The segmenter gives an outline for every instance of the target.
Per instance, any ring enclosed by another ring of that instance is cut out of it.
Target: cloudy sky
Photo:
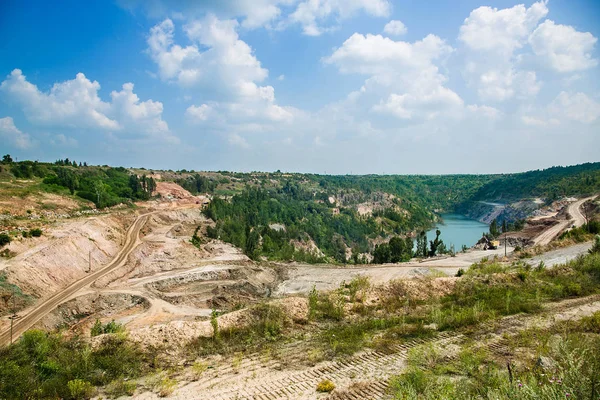
[[[522,4],[506,1],[319,0],[178,0],[60,1],[4,0],[0,5],[0,151],[22,159],[53,160],[66,157],[87,163],[174,169],[264,171],[279,170],[324,173],[470,173],[519,171],[600,160],[600,3],[592,0],[549,0]]]

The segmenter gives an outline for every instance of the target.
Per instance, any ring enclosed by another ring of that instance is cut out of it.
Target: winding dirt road
[[[66,301],[74,294],[83,288],[92,283],[104,275],[121,266],[127,261],[127,258],[134,248],[140,243],[139,236],[140,231],[152,213],[147,213],[137,217],[133,224],[128,229],[124,246],[109,264],[97,271],[93,272],[42,302],[21,318],[15,320],[12,334],[13,340],[17,338],[60,304]],[[9,344],[11,337],[10,328],[0,334],[0,346]]]
[[[585,219],[581,211],[581,206],[586,202],[595,198],[597,196],[592,196],[577,201],[569,205],[568,212],[571,217],[569,220],[562,220],[557,224],[549,228],[533,239],[534,245],[547,245],[557,236],[566,229],[572,226],[578,227],[585,224]]]

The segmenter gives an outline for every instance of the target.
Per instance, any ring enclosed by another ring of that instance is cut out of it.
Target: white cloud
[[[432,119],[453,109],[460,108],[463,106],[463,101],[455,92],[439,85],[435,90],[429,92],[419,93],[408,93],[400,95],[395,94],[391,94],[386,101],[374,106],[373,110],[379,112],[392,114],[401,119],[411,120],[417,116],[424,119]]]
[[[584,123],[591,123],[597,120],[600,116],[600,104],[581,92],[572,94],[562,91],[550,105],[549,108],[550,114],[557,116],[564,115],[565,118]]]
[[[538,127],[543,127],[559,125],[560,123],[559,119],[554,118],[544,119],[537,117],[525,115],[521,117],[522,122],[529,126]]]
[[[598,60],[593,58],[591,54],[598,39],[588,32],[578,32],[571,26],[556,24],[551,20],[546,20],[536,28],[529,38],[529,42],[535,54],[540,57],[554,69],[559,72],[570,72],[579,71],[598,66]]]
[[[203,105],[197,106],[192,105],[186,109],[186,115],[187,116],[194,121],[206,121],[208,118],[212,110],[212,108],[206,104],[201,104]]]
[[[525,99],[534,96],[539,92],[541,85],[537,80],[537,74],[531,70],[524,70],[520,65],[521,57],[515,53],[526,45],[529,35],[533,32],[540,20],[548,14],[547,1],[538,1],[528,8],[521,4],[510,8],[500,9],[484,6],[473,10],[460,28],[459,39],[465,46],[466,66],[463,72],[466,80],[470,86],[475,87],[480,98],[484,100],[499,101],[505,101],[515,97]]]
[[[231,134],[228,139],[229,144],[233,145],[234,146],[238,146],[245,149],[251,148],[247,141],[243,137],[238,134]]]
[[[98,94],[100,87],[98,82],[88,80],[83,73],[78,73],[75,79],[54,84],[48,93],[41,92],[36,85],[29,82],[19,69],[15,69],[0,86],[0,90],[5,94],[8,99],[20,105],[28,120],[36,125],[84,129],[91,129],[150,137],[161,140],[176,141],[170,132],[166,122],[162,118],[163,107],[162,103],[149,100],[142,102],[133,91],[133,83],[127,83],[123,85],[122,91],[111,93],[112,102],[106,102],[101,100]]]
[[[459,39],[472,50],[497,52],[511,56],[515,49],[522,47],[531,31],[535,28],[538,22],[548,14],[547,0],[533,3],[529,9],[522,4],[500,10],[486,6],[479,7],[471,12],[464,22],[460,29]]]
[[[49,93],[43,93],[34,85],[27,81],[21,70],[15,69],[0,86],[1,90],[13,101],[21,105],[25,114],[30,121],[41,124],[52,125],[109,129],[119,129],[119,123],[106,115],[110,112],[110,105],[99,98],[98,93],[100,85],[97,81],[89,81],[83,73],[78,73],[75,79],[54,84]]]
[[[189,23],[184,28],[188,38],[193,44],[183,47],[173,42],[175,26],[171,20],[167,19],[152,28],[148,39],[149,51],[159,70],[159,76],[166,81],[174,81],[184,87],[192,87],[197,86],[218,92],[222,95],[237,96],[244,87],[250,84],[263,81],[268,75],[268,71],[263,68],[248,44],[239,39],[237,31],[238,23],[234,20],[218,20],[215,16],[211,15],[203,19]]]
[[[78,141],[75,139],[67,136],[63,134],[57,134],[50,138],[50,143],[56,146],[63,147],[75,147],[78,145]]]
[[[5,141],[20,149],[26,149],[32,147],[32,142],[28,134],[24,133],[18,129],[15,125],[12,117],[5,117],[0,119],[0,137]]]
[[[341,20],[349,18],[361,11],[373,16],[380,17],[387,17],[391,11],[391,3],[387,0],[307,0],[301,2],[297,7],[295,11],[289,15],[289,22],[296,23],[302,25],[303,33],[310,36],[317,36],[323,33],[334,29],[331,25],[327,26],[328,20],[332,19]]]
[[[250,46],[238,38],[239,23],[234,20],[220,20],[212,14],[201,19],[190,22],[183,27],[187,37],[192,43],[185,48],[174,42],[175,25],[169,18],[152,28],[148,40],[150,54],[158,66],[160,76],[163,80],[176,82],[185,88],[203,88],[202,94],[210,101],[188,107],[186,113],[189,123],[202,124],[227,133],[245,131],[252,127],[260,131],[274,129],[276,123],[290,123],[298,110],[277,105],[273,85],[259,86],[261,82],[268,76],[268,72],[254,55]]]
[[[279,81],[283,81],[285,80],[285,76],[286,75],[282,74],[278,76],[277,80]]]
[[[392,20],[386,24],[384,28],[384,32],[390,35],[399,36],[403,35],[407,33],[407,29],[406,27],[401,21],[397,20]]]
[[[323,60],[326,64],[335,64],[342,73],[357,73],[369,75],[361,90],[348,95],[349,104],[359,101],[371,102],[371,106],[363,103],[362,107],[380,113],[392,115],[399,119],[417,121],[428,120],[441,116],[457,115],[463,106],[463,100],[454,92],[443,85],[447,79],[439,70],[435,63],[449,54],[454,50],[436,35],[429,35],[422,40],[413,43],[398,41],[379,35],[363,35],[355,33],[328,57]]]
[[[478,87],[478,93],[479,97],[486,100],[499,101],[504,101],[516,96],[523,98],[534,96],[539,92],[541,84],[537,80],[536,73],[532,71],[517,71],[513,68],[509,68],[505,69],[490,69],[480,75]]]
[[[473,114],[478,116],[482,116],[490,119],[495,120],[502,116],[502,112],[496,108],[485,105],[467,105],[467,110]]]

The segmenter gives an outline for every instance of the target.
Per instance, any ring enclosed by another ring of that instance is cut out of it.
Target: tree
[[[3,156],[2,161],[3,164],[9,164],[13,162],[13,161],[12,157],[8,154],[7,154]]]
[[[498,237],[500,233],[498,229],[498,224],[497,219],[494,219],[490,225],[489,231],[491,236],[494,238]]]
[[[373,263],[379,264],[383,263],[387,263],[390,262],[391,256],[390,248],[389,244],[385,243],[383,243],[376,246],[373,253],[374,258],[373,259]]]
[[[439,239],[440,234],[441,236],[441,232],[438,228],[438,230],[436,230],[436,236],[435,240],[431,241],[430,242],[430,247],[429,256],[431,257],[435,256],[438,251],[438,249],[444,249],[445,247],[442,240]]]
[[[417,245],[416,254],[414,254],[418,257],[427,257],[428,253],[427,246],[427,236],[425,231],[421,231],[418,236],[417,239]]]

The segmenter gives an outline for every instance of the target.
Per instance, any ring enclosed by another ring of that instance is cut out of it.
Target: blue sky
[[[460,173],[509,172],[600,160],[600,58],[597,39],[600,34],[600,5],[595,1],[477,2],[362,0],[242,0],[205,1],[131,0],[78,2],[6,1],[0,3],[0,151],[22,159],[52,160],[67,157],[92,163],[153,168],[211,170],[279,170],[324,173]]]

